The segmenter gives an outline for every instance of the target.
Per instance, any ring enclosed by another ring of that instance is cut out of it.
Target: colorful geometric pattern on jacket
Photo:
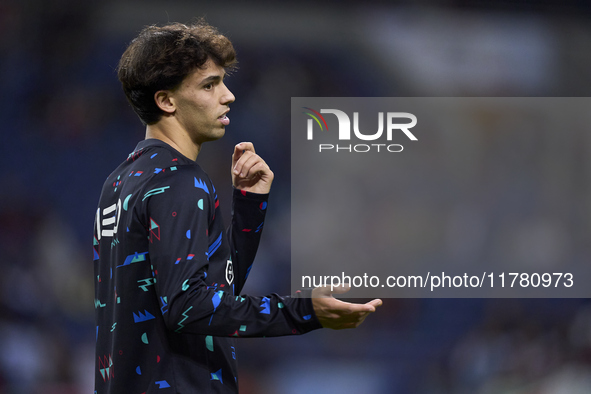
[[[308,298],[283,297],[273,294],[262,297],[242,295],[241,291],[252,266],[262,232],[268,196],[234,190],[231,225],[226,232],[220,213],[218,196],[210,179],[198,165],[160,140],[146,140],[139,143],[136,149],[108,178],[103,188],[96,214],[93,245],[95,270],[96,358],[95,394],[188,393],[238,393],[235,338],[291,335],[304,333],[320,327]]]

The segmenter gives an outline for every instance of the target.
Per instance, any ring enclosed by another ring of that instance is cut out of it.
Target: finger
[[[240,159],[238,164],[242,164],[239,172],[239,176],[243,178],[248,178],[252,176],[262,169],[266,163],[258,155],[254,154],[246,155],[246,154]]]
[[[238,154],[233,157],[238,157],[233,164],[233,173],[236,175],[240,174],[242,171],[244,164],[249,158],[254,157],[252,156],[257,157],[256,155],[249,151],[239,151]]]
[[[235,144],[234,154],[232,155],[236,156],[236,160],[238,160],[240,156],[244,153],[248,151],[249,152],[256,153],[254,146],[251,142],[242,142],[236,145]]]
[[[254,145],[250,142],[242,142],[236,145],[235,144],[234,151],[232,157],[232,167],[233,169],[236,163],[244,153],[249,152],[256,153],[254,147]]]
[[[235,144],[234,150],[232,156],[232,167],[233,169],[240,158],[245,152],[246,151],[242,148],[241,144],[237,144],[236,146]]]
[[[239,145],[239,149],[246,151],[249,151],[256,154],[254,146],[252,142],[242,142],[237,145],[238,147]]]
[[[254,164],[248,171],[244,170],[244,179],[251,180],[257,179],[261,179],[272,180],[273,178],[273,174],[265,162],[261,160]]]
[[[368,304],[374,306],[374,308],[376,308],[382,305],[383,303],[381,299],[375,299],[367,303]]]
[[[359,317],[358,322],[358,324],[364,323],[363,322],[367,317],[369,314],[366,313]]]
[[[366,313],[366,314],[375,312],[375,307],[372,305],[368,303],[364,304],[350,304],[350,313],[358,313],[356,312]]]
[[[234,175],[240,178],[245,179],[253,179],[258,176],[263,177],[270,177],[271,181],[273,178],[273,174],[266,162],[258,155],[247,152],[238,161],[233,171]]]
[[[345,303],[348,304],[348,309],[349,307],[348,313],[359,313],[367,315],[371,313],[375,312],[377,307],[382,305],[382,301],[378,299],[376,299],[364,304]]]
[[[340,307],[340,309],[346,312],[351,314],[355,313],[362,314],[367,314],[375,312],[376,308],[376,300],[363,304],[349,303],[337,300],[343,304]]]
[[[370,303],[364,304],[348,303],[332,297],[330,297],[329,303],[327,309],[331,312],[337,314],[341,316],[359,316],[370,313],[375,312],[375,306],[368,304]]]

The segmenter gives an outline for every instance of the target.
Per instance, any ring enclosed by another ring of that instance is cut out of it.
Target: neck
[[[163,117],[160,121],[152,125],[147,125],[145,137],[147,139],[157,139],[167,143],[186,157],[192,160],[196,160],[201,148],[201,144],[194,142],[189,136],[178,124],[174,123],[168,118]]]

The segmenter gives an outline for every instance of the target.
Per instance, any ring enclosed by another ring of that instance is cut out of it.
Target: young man
[[[225,233],[215,189],[209,178],[195,162],[203,143],[221,138],[230,121],[227,115],[234,97],[224,84],[225,71],[235,64],[235,53],[230,41],[204,22],[189,26],[178,24],[145,28],[129,46],[120,60],[118,75],[128,100],[146,127],[146,138],[108,178],[103,188],[96,214],[94,243],[96,330],[96,393],[238,393],[234,337],[256,337],[301,334],[324,326],[337,329],[355,327],[382,302],[377,300],[364,304],[351,304],[337,300],[325,289],[303,292],[296,298],[271,295],[260,297],[241,295],[242,288],[251,268],[261,235],[273,173],[248,141],[236,145],[232,158],[233,216],[230,228]]]

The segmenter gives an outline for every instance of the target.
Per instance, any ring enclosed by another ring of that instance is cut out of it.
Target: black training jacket
[[[161,140],[150,139],[140,142],[135,150],[108,178],[103,188],[96,214],[93,245],[94,253],[96,329],[96,356],[95,389],[97,394],[188,393],[238,393],[235,338],[301,334],[321,327],[314,313],[309,295],[300,293],[301,297],[283,297],[273,294],[262,297],[242,295],[241,291],[251,269],[262,231],[268,196],[234,190],[231,226],[225,231],[215,189],[206,173],[193,161],[185,157]]]

